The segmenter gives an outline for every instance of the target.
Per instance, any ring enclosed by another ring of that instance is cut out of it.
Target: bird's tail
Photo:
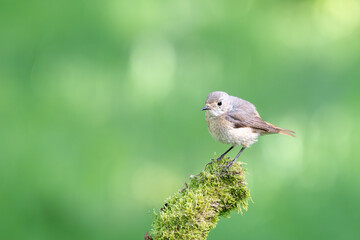
[[[296,137],[295,135],[296,133],[294,131],[290,130],[277,127],[274,125],[267,122],[267,124],[268,124],[273,127],[277,129],[278,130],[280,131],[278,133],[285,135],[292,136],[292,137]]]
[[[295,132],[290,130],[284,129],[279,128],[280,131],[279,132],[280,134],[289,135],[287,136],[297,137],[295,135],[296,133]]]

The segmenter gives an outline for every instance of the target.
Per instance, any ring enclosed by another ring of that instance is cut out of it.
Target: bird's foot
[[[225,163],[227,163],[227,164],[222,171],[223,172],[227,171],[236,161],[236,159],[233,160]]]
[[[214,163],[215,162],[214,159],[211,159],[211,162],[207,163],[205,166],[204,170],[206,170],[207,166],[208,166]]]
[[[218,162],[224,158],[224,155],[221,155],[220,157],[215,160]]]
[[[218,162],[224,158],[224,155],[221,155],[220,157],[215,160],[216,159],[211,159],[211,162],[207,163],[205,167],[205,169],[208,168],[206,167],[214,163],[215,161]]]

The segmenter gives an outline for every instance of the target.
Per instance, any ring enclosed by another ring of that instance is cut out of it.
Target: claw
[[[236,160],[236,159],[233,160],[225,163],[227,163],[227,164],[222,171],[223,172],[227,171],[234,163]]]
[[[214,159],[211,159],[211,162],[207,163],[205,166],[204,170],[206,170],[207,166],[213,164],[214,163]]]

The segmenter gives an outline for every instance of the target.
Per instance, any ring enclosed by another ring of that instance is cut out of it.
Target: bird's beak
[[[207,110],[211,110],[211,108],[207,105],[206,105],[200,110],[202,111]]]

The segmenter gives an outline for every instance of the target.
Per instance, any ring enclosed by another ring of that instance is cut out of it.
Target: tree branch
[[[224,159],[207,166],[207,168],[198,175],[191,175],[189,184],[185,183],[185,187],[167,199],[165,204],[158,213],[154,211],[154,219],[150,236],[147,232],[145,238],[146,240],[157,239],[155,240],[190,239],[205,239],[211,229],[215,228],[220,216],[227,216],[231,211],[236,210],[242,213],[242,209],[247,210],[250,195],[245,176],[245,170],[239,162],[235,162],[228,170],[224,171],[228,162]]]

